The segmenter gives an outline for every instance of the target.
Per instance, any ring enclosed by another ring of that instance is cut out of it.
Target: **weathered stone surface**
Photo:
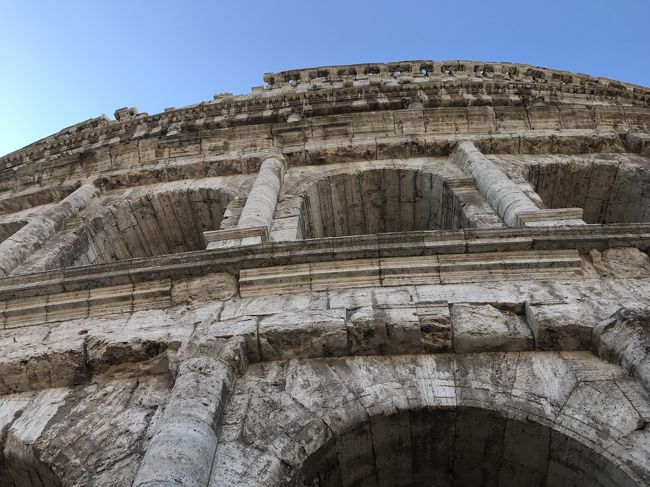
[[[610,80],[511,63],[409,61],[399,63],[334,66],[266,74],[266,84],[245,95],[221,94],[211,101],[150,116],[130,107],[117,110],[114,122],[103,117],[77,124],[0,159],[0,360],[0,487],[95,486],[383,486],[537,485],[650,486],[648,311],[650,307],[650,107],[650,90]]]
[[[511,311],[502,311],[491,305],[474,305],[456,304],[451,307],[451,317],[454,333],[454,350],[458,353],[500,351],[521,351],[533,349],[533,337],[523,317]]]
[[[345,325],[345,310],[339,309],[334,309],[310,314],[295,312],[280,313],[261,318],[258,329],[258,342],[262,360],[275,360],[290,357],[307,357],[336,356],[345,355],[347,351],[347,337]]]
[[[647,254],[635,248],[616,248],[604,250],[602,253],[595,250],[591,252],[592,261],[595,268],[602,277],[627,278],[635,277],[642,278],[650,275],[650,259]]]
[[[647,481],[648,473],[645,461],[607,455],[584,444],[585,438],[599,438],[601,445],[634,431],[645,420],[630,398],[620,392],[616,380],[585,380],[571,374],[571,362],[577,359],[608,367],[587,352],[565,359],[555,353],[546,353],[539,357],[530,353],[466,354],[453,356],[455,373],[445,373],[449,356],[441,355],[394,359],[378,357],[282,362],[266,367],[252,367],[236,386],[232,403],[225,411],[224,423],[228,425],[228,435],[218,447],[211,485],[248,483],[251,479],[245,467],[254,458],[264,458],[268,466],[278,461],[293,468],[281,478],[267,479],[272,486],[294,479],[309,483],[315,478],[342,486],[365,481],[380,485],[419,485],[436,477],[445,485],[476,485],[486,482],[517,486],[523,480],[546,486],[547,476],[560,483],[570,480],[586,483],[624,485]],[[462,393],[474,374],[483,370],[490,397],[497,393],[502,398],[484,410],[476,403],[444,402],[448,394]],[[610,407],[618,407],[614,422],[604,420]],[[364,390],[369,396],[354,395],[355,390]],[[510,417],[510,411],[518,411],[517,417]],[[592,419],[584,424],[585,413]],[[540,409],[539,400],[548,404]],[[262,394],[266,401],[255,399]],[[328,429],[322,422],[334,425]]]
[[[140,462],[151,428],[159,418],[158,407],[166,401],[168,386],[168,376],[144,376],[128,379],[121,379],[73,388],[48,389],[33,395],[7,396],[0,400],[4,427],[3,436],[4,472],[14,485],[85,485],[92,484],[100,486],[130,485]]]
[[[602,358],[619,364],[631,375],[637,378],[649,392],[650,390],[650,309],[637,307],[622,308],[594,329],[594,350]]]
[[[591,345],[592,331],[598,322],[597,318],[585,308],[571,304],[555,304],[537,305],[526,303],[526,320],[533,334],[536,347],[545,350],[582,350],[589,349]]]

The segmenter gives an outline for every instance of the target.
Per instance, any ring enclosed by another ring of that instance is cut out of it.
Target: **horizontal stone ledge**
[[[543,224],[550,227],[554,222],[557,226],[557,221],[573,221],[575,224],[582,225],[586,223],[582,221],[583,215],[583,208],[559,208],[557,209],[542,209],[535,211],[521,212],[517,214],[518,223],[522,226],[533,226]]]
[[[282,151],[290,166],[331,163],[349,161],[355,154],[361,160],[366,159],[369,153],[378,159],[392,158],[397,154],[401,157],[448,156],[459,140],[472,140],[484,154],[562,154],[626,152],[621,138],[626,134],[607,127],[556,130],[552,129],[530,129],[524,126],[514,128],[498,128],[492,124],[465,129],[460,132],[447,131],[443,128],[436,131],[424,131],[416,135],[386,135],[384,131],[368,134],[359,134],[345,140],[343,144],[337,141],[327,143],[313,136],[314,130],[309,119],[302,122],[274,125],[274,131],[279,131],[283,126],[292,139],[284,142]],[[129,168],[129,178],[124,178],[124,169],[111,170],[105,167],[93,172],[97,175],[103,188],[113,189],[135,184],[146,184],[137,181],[151,181],[152,177],[169,181],[188,178],[188,174],[207,173],[219,176],[256,173],[261,163],[272,151],[268,149],[240,149],[215,155],[200,152],[198,141],[204,141],[208,146],[210,138],[219,137],[218,129],[207,130],[199,137],[195,134],[184,143],[197,146],[194,155],[198,160],[190,162],[181,154],[175,154],[167,149],[148,164]],[[49,159],[31,161],[24,175],[42,171],[53,162]],[[337,124],[343,124],[350,131],[359,122],[358,115],[353,117],[342,114],[337,117]],[[78,162],[79,154],[73,156],[62,154],[56,162],[57,167]],[[266,139],[270,137],[268,126],[257,125],[248,129],[259,131],[259,138]],[[434,108],[421,111],[422,116],[437,120],[441,115],[436,112],[444,108]],[[112,143],[107,140],[103,145],[107,151],[115,144],[130,143],[116,138]],[[15,177],[12,171],[6,169],[6,177]],[[470,116],[473,107],[464,107]],[[70,175],[66,171],[64,181],[69,181]],[[375,116],[374,112],[366,115]]]
[[[187,279],[182,278],[155,280],[69,291],[6,299],[0,303],[0,330],[52,323],[63,321],[99,317],[121,313],[131,313],[144,310],[164,308],[184,303],[189,300],[194,301],[231,298],[237,291],[237,283],[232,275],[222,273]]]
[[[258,226],[260,227],[237,228],[233,229],[210,231],[202,232],[206,243],[218,242],[226,240],[253,237],[261,237],[263,243],[268,242],[268,228],[265,226]]]
[[[565,301],[524,301],[501,302],[476,296],[472,299],[454,301],[422,299],[407,303],[369,303],[339,306],[326,309],[296,309],[289,311],[254,313],[221,320],[205,320],[199,323],[189,343],[181,345],[169,336],[153,336],[143,341],[106,342],[103,336],[90,333],[84,339],[72,340],[56,350],[30,356],[16,355],[0,359],[0,395],[37,389],[86,383],[98,374],[112,374],[120,364],[129,362],[142,374],[166,373],[166,350],[185,348],[185,353],[210,355],[232,340],[241,344],[241,360],[233,356],[244,367],[249,362],[262,362],[290,358],[310,358],[442,353],[470,353],[524,351],[565,351],[588,350],[592,347],[592,330],[603,320],[602,311],[594,310],[584,303]]]
[[[243,338],[250,362],[263,362],[293,358],[349,357],[363,355],[383,355],[528,351],[588,351],[592,345],[592,332],[603,317],[582,303],[569,302],[561,303],[520,302],[506,303],[468,301],[451,303],[444,301],[424,301],[390,305],[378,304],[317,310],[311,309],[287,311],[269,314],[252,314],[224,320],[201,323],[197,329],[200,336],[209,336],[211,340],[226,340],[236,337]]]
[[[194,279],[211,274],[230,274],[232,280],[244,269],[265,268],[315,262],[332,262],[371,258],[410,257],[433,255],[534,250],[577,250],[581,253],[587,253],[592,249],[601,250],[618,247],[635,247],[643,251],[650,249],[650,224],[611,224],[607,225],[584,225],[564,227],[541,227],[470,229],[455,231],[424,231],[367,235],[269,243],[251,246],[190,252],[127,260],[104,264],[69,268],[0,278],[0,300],[55,294],[115,285],[132,284],[169,278],[173,280]]]
[[[412,257],[379,258],[310,263],[252,269],[244,269],[240,272],[239,289],[242,297],[359,287],[481,282],[486,280],[537,279],[574,279],[582,276],[582,263],[577,250],[552,250],[546,251],[524,250],[524,251],[465,254],[447,254]]]

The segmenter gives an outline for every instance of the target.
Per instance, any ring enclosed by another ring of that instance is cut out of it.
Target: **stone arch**
[[[616,376],[621,370],[587,354],[496,354],[440,355],[299,360],[254,366],[252,375],[237,387],[223,418],[226,426],[217,449],[210,485],[306,486],[399,485],[411,486],[428,485],[422,480],[435,474],[426,466],[438,460],[438,485],[461,486],[488,485],[525,485],[517,480],[523,476],[536,486],[642,486],[650,477],[646,459],[632,455],[625,445],[637,445],[647,452],[648,433],[645,420],[632,404],[646,396],[639,384]],[[391,469],[401,473],[399,477],[390,477]],[[445,457],[446,449],[459,452]],[[418,445],[411,443],[419,433]],[[397,482],[403,475],[410,481]],[[469,467],[480,464],[478,472]]]
[[[597,224],[650,222],[650,165],[647,158],[633,154],[595,154],[588,157],[554,156],[547,156],[542,163],[532,163],[528,169],[527,178],[547,208],[559,208],[578,207],[583,209],[583,219],[588,223]]]
[[[127,259],[201,250],[205,250],[204,231],[221,229],[227,206],[238,199],[239,191],[210,184],[209,179],[196,182],[162,184],[155,187],[130,190],[117,197],[108,196],[98,200],[74,221],[67,223],[68,229],[54,237],[52,244],[46,246],[18,269],[32,271],[112,262]]]
[[[89,219],[85,224],[82,231],[87,240],[87,247],[80,252],[71,265],[86,265],[126,259],[200,250],[205,249],[202,232],[219,229],[227,206],[234,197],[232,193],[219,188],[198,188],[171,190],[158,190],[117,200],[98,215]]]
[[[24,448],[23,457],[15,457],[5,456],[5,458],[0,458],[0,484],[4,487],[60,487],[64,485],[60,478],[53,472],[51,468],[34,457],[28,445],[18,445],[18,448]]]
[[[494,410],[472,407],[447,407],[400,411],[386,416],[380,415],[367,419],[340,433],[307,458],[291,480],[295,486],[344,487],[364,485],[381,485],[397,487],[453,486],[457,487],[506,486],[564,487],[572,485],[585,487],[630,486],[638,485],[609,460],[578,441],[537,422],[508,418]]]
[[[486,217],[490,224],[500,227],[500,221],[486,202],[480,197],[472,181],[459,174],[447,174],[445,170],[438,171],[423,164],[377,164],[355,169],[337,169],[323,172],[317,177],[302,181],[298,187],[292,188],[292,192],[300,198],[300,203],[293,203],[294,207],[300,207],[300,228],[303,238],[336,237],[340,236],[426,230],[449,230],[476,226],[478,221]],[[464,191],[454,191],[459,182]]]

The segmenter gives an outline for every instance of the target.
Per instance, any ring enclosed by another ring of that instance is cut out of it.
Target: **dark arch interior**
[[[616,487],[638,485],[608,460],[576,441],[540,424],[508,419],[493,411],[475,408],[454,408],[450,409],[428,409],[398,413],[388,416],[377,416],[340,435],[313,454],[305,461],[295,483],[302,486],[337,487],[369,486],[382,487],[484,487],[488,486],[513,487]]]
[[[303,218],[303,237],[308,238],[335,237],[340,236],[423,230],[433,230],[463,228],[469,225],[460,205],[455,202],[450,191],[446,189],[440,176],[416,170],[388,169],[375,169],[365,171],[333,175],[315,182],[303,196],[302,212]]]
[[[80,234],[83,244],[81,251],[72,261],[72,265],[94,264],[138,257],[144,257],[206,249],[202,235],[204,231],[219,229],[225,209],[232,197],[226,193],[217,189],[203,188],[197,189],[150,193],[139,197],[118,201],[107,207],[105,211],[88,221]]]
[[[97,202],[101,206],[88,208],[87,212],[90,216],[81,216],[67,223],[67,229],[54,237],[53,244],[57,251],[46,250],[37,253],[25,262],[19,270],[30,269],[44,270],[74,266],[106,263],[121,260],[205,249],[203,231],[219,229],[227,205],[234,198],[222,190],[210,188],[194,188],[154,192],[127,198],[122,198],[112,201],[105,200]]]
[[[553,208],[579,207],[583,209],[583,219],[588,223],[597,224],[650,222],[650,167],[643,165],[644,160],[638,156],[628,164],[622,164],[617,155],[608,160],[605,155],[600,155],[597,160],[576,159],[569,162],[537,164],[531,165],[528,178],[546,207]]]

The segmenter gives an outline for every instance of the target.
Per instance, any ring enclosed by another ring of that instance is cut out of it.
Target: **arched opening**
[[[203,231],[220,229],[226,207],[235,195],[221,188],[185,187],[166,190],[162,189],[113,199],[109,197],[97,201],[77,218],[66,223],[66,229],[55,236],[46,247],[37,252],[18,268],[16,272],[30,272],[75,266],[105,263],[134,258],[146,257],[205,249]]]
[[[314,238],[410,231],[454,229],[471,226],[465,211],[465,202],[459,201],[445,184],[442,176],[417,170],[383,168],[355,172],[336,174],[316,181],[304,192],[302,206],[302,235],[306,238]]]
[[[14,459],[10,468],[3,464],[2,459],[0,459],[0,486],[5,487],[59,487],[63,485],[59,478],[55,475],[49,467],[35,460],[29,459]]]
[[[425,409],[401,412],[388,416],[376,416],[337,436],[307,458],[296,478],[295,485],[327,487],[377,486],[406,487],[462,487],[497,486],[566,487],[570,486],[593,487],[633,486],[637,484],[609,460],[577,441],[541,424],[506,418],[494,411],[475,408],[461,407],[444,409]]]
[[[223,190],[208,188],[151,192],[134,198],[121,199],[113,203],[100,213],[87,221],[80,234],[85,244],[70,265],[86,265],[140,257],[145,257],[206,249],[203,235],[204,231],[219,229],[227,205],[234,198]]]
[[[619,154],[610,155],[600,154],[589,158],[583,157],[556,162],[545,162],[541,164],[532,164],[529,169],[528,179],[547,208],[558,208],[579,207],[583,209],[583,219],[588,223],[597,224],[650,222],[650,161],[640,156],[627,154],[623,160]]]

